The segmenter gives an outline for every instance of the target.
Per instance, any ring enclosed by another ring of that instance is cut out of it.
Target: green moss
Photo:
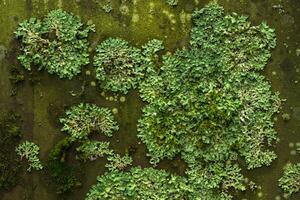
[[[118,115],[119,110],[118,112],[118,108],[113,108],[112,111],[112,113],[116,115],[117,113]]]
[[[56,192],[58,194],[62,195],[67,193],[73,191],[74,188],[79,187],[81,186],[81,182],[79,181],[77,177],[77,173],[78,169],[72,167],[65,162],[61,162],[58,160],[53,160],[48,163],[47,167],[47,171],[51,177],[51,181],[55,184]]]
[[[87,38],[89,32],[94,31],[94,26],[92,25],[85,27],[80,20],[80,19],[62,10],[53,10],[44,19],[40,20],[35,18],[31,18],[28,20],[23,21],[15,32],[17,38],[21,39],[22,47],[21,49],[23,54],[19,55],[18,59],[26,70],[31,70],[32,66],[37,66],[39,70],[43,69],[47,70],[50,74],[56,74],[61,78],[68,78],[70,79],[81,72],[81,67],[89,63],[88,44]]]
[[[290,114],[286,113],[282,114],[282,117],[284,121],[289,121],[291,119]]]
[[[244,178],[241,174],[239,166],[235,164],[239,156],[244,157],[249,169],[265,165],[269,165],[276,156],[268,147],[276,140],[276,136],[271,119],[272,114],[276,112],[280,103],[278,96],[271,93],[269,83],[255,71],[263,69],[270,55],[269,54],[275,43],[274,33],[264,24],[259,27],[254,27],[248,24],[247,20],[234,14],[226,16],[221,8],[216,6],[207,6],[206,8],[194,14],[194,26],[191,43],[191,49],[177,51],[174,55],[165,56],[161,66],[154,66],[160,62],[153,62],[153,58],[158,59],[155,55],[150,56],[145,69],[147,77],[140,88],[143,99],[150,104],[144,109],[144,113],[139,125],[139,135],[150,150],[151,161],[155,164],[162,158],[173,158],[175,154],[180,154],[189,165],[188,178],[175,177],[178,183],[185,183],[175,188],[166,186],[166,179],[158,180],[162,176],[157,170],[152,173],[155,178],[149,180],[161,184],[153,189],[147,184],[138,191],[133,188],[128,188],[132,184],[124,184],[119,188],[115,188],[123,179],[116,179],[108,188],[113,187],[112,192],[118,190],[106,198],[110,199],[129,196],[123,190],[138,194],[137,200],[141,196],[147,199],[152,198],[155,194],[162,198],[185,199],[183,198],[195,199],[202,197],[208,199],[231,199],[227,192],[232,188],[239,190],[245,190]],[[91,120],[84,119],[92,110],[74,114],[72,120],[78,115],[85,120],[74,120],[66,130],[73,138],[71,142],[87,138],[90,133],[90,127],[94,131],[93,125],[85,127]],[[63,187],[70,189],[69,185],[76,185],[76,181],[70,176],[62,179]],[[60,149],[68,148],[69,144],[65,142],[57,150],[54,157],[63,159],[63,154]],[[141,175],[138,180],[148,177],[147,170],[136,171],[136,173]],[[128,181],[133,179],[133,187],[137,179],[131,178],[139,176],[130,171]],[[76,123],[83,125],[83,131],[73,129]],[[95,191],[96,199],[109,192],[105,190],[97,196]],[[60,166],[61,171],[71,169]],[[59,180],[62,173],[53,177]],[[101,182],[109,185],[109,180]],[[140,78],[136,85],[130,89],[135,88],[141,80]],[[102,191],[106,186],[96,189]],[[147,55],[146,50],[143,56]],[[118,173],[115,177],[120,177]]]
[[[20,127],[19,125],[20,117],[16,114],[12,112],[3,113],[0,120],[0,147],[1,145],[0,152],[0,191],[11,189],[13,187],[17,184],[20,178],[19,174],[20,170],[20,163],[15,152],[15,149],[21,137]]]
[[[109,3],[102,5],[102,9],[107,13],[110,13],[113,9],[112,5]]]
[[[98,4],[105,13],[110,13],[113,9],[112,0],[92,0],[97,4]]]
[[[140,168],[133,168],[128,172],[111,172],[97,178],[97,183],[92,187],[87,195],[86,200],[104,200],[137,199],[159,199],[163,200],[172,199],[188,199],[189,189],[186,182],[184,178],[178,176],[174,176],[162,170],[158,170],[151,168],[142,169]]]
[[[294,193],[296,193],[300,191],[300,163],[296,164],[292,164],[290,163],[285,166],[283,175],[279,180],[279,185],[288,196],[288,197],[292,195]]]
[[[51,150],[49,154],[49,159],[53,161],[56,160],[64,161],[64,152],[66,152],[71,147],[74,142],[73,141],[70,137],[66,137],[58,142]]]
[[[80,146],[76,148],[77,153],[79,154],[78,158],[83,160],[85,161],[89,160],[91,161],[95,160],[100,157],[102,157],[106,155],[110,155],[112,154],[112,150],[109,149],[109,142],[95,141],[88,141],[90,140],[83,142]]]
[[[126,101],[126,97],[125,96],[121,96],[119,100],[120,100],[121,103],[124,103]]]
[[[118,126],[112,114],[111,110],[104,108],[98,106],[93,104],[81,104],[72,107],[66,111],[66,115],[64,118],[60,118],[60,122],[63,124],[63,128],[60,130],[67,132],[70,136],[73,141],[83,139],[87,139],[88,135],[92,132],[102,133],[107,136],[112,136],[113,132],[118,130]]]
[[[296,55],[299,56],[300,56],[300,49],[296,49]]]
[[[91,71],[90,70],[86,70],[85,74],[88,76],[92,75],[91,74]]]
[[[122,39],[116,38],[109,38],[101,43],[96,50],[96,54],[94,60],[94,65],[96,68],[96,76],[100,83],[101,88],[112,91],[116,92],[120,92],[127,93],[129,89],[136,88],[138,82],[142,77],[143,68],[142,67],[142,56],[141,51],[137,48],[129,46],[128,42]]]
[[[17,149],[16,147],[16,152],[19,157],[20,155],[21,161],[24,157],[28,162],[29,166],[26,170],[30,172],[33,168],[35,170],[39,170],[43,169],[43,166],[39,159],[39,150],[40,150],[39,146],[34,143],[29,141],[26,141],[18,145]]]
[[[18,87],[20,84],[21,83],[25,80],[24,74],[20,71],[20,69],[14,66],[10,67],[9,70],[10,74],[9,79],[12,86],[11,95],[12,96],[16,95]]]
[[[272,93],[270,83],[258,72],[264,68],[271,55],[270,51],[276,46],[276,39],[274,31],[264,23],[258,26],[252,26],[245,16],[240,16],[236,14],[226,15],[223,8],[213,3],[193,13],[193,26],[191,34],[190,48],[178,50],[173,54],[164,55],[161,67],[152,66],[152,71],[140,86],[140,92],[142,99],[148,103],[138,124],[138,136],[146,145],[153,164],[157,163],[164,158],[172,159],[179,153],[188,165],[187,172],[190,182],[196,190],[203,191],[203,195],[210,191],[219,191],[219,195],[232,189],[245,190],[246,186],[237,161],[238,157],[243,157],[249,169],[267,166],[277,157],[275,153],[267,148],[278,142],[272,119],[273,114],[278,112],[281,102],[277,94]]]
[[[113,153],[109,155],[107,159],[108,161],[108,163],[104,166],[106,167],[111,171],[116,171],[123,170],[129,166],[132,165],[132,158],[128,155],[127,154],[122,157],[118,154]]]
[[[96,82],[95,81],[91,81],[90,84],[92,87],[96,87]]]
[[[171,6],[177,6],[178,5],[178,1],[180,0],[166,0],[166,3]]]
[[[46,172],[50,179],[49,179],[51,183],[53,183],[57,194],[62,195],[64,195],[70,192],[71,192],[77,187],[81,186],[81,183],[78,177],[78,176],[82,170],[77,168],[79,167],[77,166],[72,166],[66,161],[67,154],[72,147],[75,143],[74,142],[70,137],[66,137],[58,142],[51,150],[48,157],[48,161],[45,167],[46,167]]]

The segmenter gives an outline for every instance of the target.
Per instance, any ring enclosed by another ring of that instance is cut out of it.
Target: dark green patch
[[[0,147],[1,145],[0,152],[0,191],[7,190],[11,188],[17,184],[20,178],[19,174],[20,170],[20,163],[16,156],[15,149],[20,140],[21,136],[20,125],[19,127],[20,120],[20,116],[12,112],[8,112],[1,117],[0,122]]]

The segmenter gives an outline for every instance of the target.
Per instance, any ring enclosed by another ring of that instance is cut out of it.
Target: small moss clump
[[[53,148],[50,152],[49,155],[49,160],[58,160],[63,162],[64,160],[64,152],[68,150],[73,144],[74,142],[71,137],[65,137],[65,138],[59,141]]]
[[[52,10],[46,17],[42,19],[31,18],[20,23],[19,26],[15,32],[15,35],[21,40],[22,46],[22,54],[17,57],[26,70],[31,70],[33,66],[37,66],[39,70],[45,69],[47,71],[51,74],[56,74],[61,78],[68,78],[70,79],[81,72],[81,67],[89,63],[88,44],[89,46],[87,39],[89,32],[94,31],[94,25],[84,26],[80,19],[62,10]]]
[[[132,158],[128,155],[126,153],[126,155],[122,157],[118,154],[114,153],[114,151],[113,150],[109,148],[110,143],[109,142],[90,140],[86,140],[81,142],[80,146],[76,148],[77,154],[77,158],[83,161],[93,161],[101,157],[107,156],[107,164],[104,166],[110,171],[119,171],[123,170],[132,164]]]
[[[108,159],[108,163],[105,166],[111,171],[118,171],[123,170],[127,167],[131,165],[132,165],[132,161],[133,161],[131,157],[130,156],[126,154],[126,155],[122,157],[118,154],[112,153],[112,154],[108,156],[107,161]]]
[[[46,166],[45,165],[47,174],[50,178],[50,182],[53,183],[57,194],[62,195],[64,195],[74,190],[74,188],[81,186],[81,183],[78,177],[82,172],[81,168],[77,165],[75,166],[71,166],[66,159],[68,151],[70,150],[75,143],[72,139],[71,137],[66,137],[59,141],[53,148],[50,152],[48,157],[49,159]]]
[[[29,141],[26,141],[22,143],[16,148],[16,152],[18,156],[20,156],[21,160],[23,158],[27,159],[29,166],[26,170],[30,172],[33,168],[35,170],[39,170],[43,169],[43,166],[39,159],[39,146],[34,143]]]
[[[85,161],[89,160],[90,161],[96,160],[97,158],[112,154],[112,150],[109,149],[109,142],[96,141],[92,141],[88,140],[89,141],[86,141],[78,147],[77,146],[76,150],[79,156],[77,157]]]
[[[290,196],[294,193],[296,193],[300,191],[300,163],[296,164],[293,164],[289,163],[285,166],[283,175],[279,180],[279,185],[288,196]]]
[[[76,106],[71,107],[70,109],[66,111],[66,117],[60,118],[60,122],[63,124],[63,128],[60,130],[67,132],[70,136],[73,141],[83,139],[87,139],[88,135],[92,132],[102,133],[107,136],[112,136],[113,132],[118,130],[118,125],[114,118],[112,113],[110,109],[99,107],[93,104],[83,104],[83,103]]]
[[[96,68],[96,76],[100,83],[101,88],[112,91],[116,92],[120,92],[127,93],[129,89],[134,89],[137,85],[143,74],[142,61],[142,57],[141,50],[137,48],[129,46],[128,42],[122,39],[118,38],[109,38],[101,43],[96,50],[96,54],[94,60],[94,65]]]
[[[110,13],[113,9],[112,5],[110,4],[112,3],[108,3],[101,6],[101,7],[106,13]]]
[[[90,76],[91,75],[91,71],[90,70],[86,70],[85,74],[87,75],[85,76]]]
[[[282,114],[282,117],[284,121],[289,121],[291,119],[290,114],[286,113]]]
[[[118,108],[113,108],[112,111],[112,113],[116,115],[117,113],[118,115],[119,110],[118,112]]]
[[[62,162],[58,160],[53,160],[48,163],[47,167],[47,171],[49,174],[53,183],[55,184],[56,192],[58,194],[62,195],[72,191],[75,188],[81,186],[81,182],[79,181],[77,177],[77,173],[75,172],[79,171],[65,162]]]
[[[96,82],[95,81],[91,81],[90,84],[93,88],[94,87],[96,86]]]
[[[126,101],[126,97],[125,96],[121,96],[119,100],[120,100],[120,102],[124,103]]]
[[[179,1],[180,0],[166,0],[166,3],[171,6],[177,6]]]
[[[9,68],[10,76],[9,75],[9,80],[12,86],[11,92],[11,96],[13,96],[17,94],[17,90],[19,85],[25,80],[25,76],[24,75],[18,67],[13,66]]]
[[[95,3],[99,5],[104,12],[109,13],[113,10],[112,0],[93,0]]]

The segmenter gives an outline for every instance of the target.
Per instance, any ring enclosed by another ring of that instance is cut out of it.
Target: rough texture
[[[246,17],[235,14],[226,15],[221,7],[215,4],[210,4],[204,8],[194,12],[193,17],[194,26],[191,33],[191,48],[176,51],[175,55],[167,55],[163,57],[163,62],[160,70],[152,70],[152,74],[140,85],[140,92],[143,100],[149,103],[143,110],[143,115],[138,124],[138,135],[148,148],[152,163],[156,164],[163,158],[173,159],[175,155],[180,154],[189,166],[187,172],[191,184],[201,191],[217,190],[226,191],[230,188],[245,190],[244,180],[237,162],[238,157],[243,157],[249,169],[270,165],[277,155],[267,148],[277,141],[276,132],[273,127],[273,114],[277,112],[281,102],[277,94],[272,93],[270,85],[258,72],[264,68],[271,55],[270,51],[275,47],[276,42],[274,30],[270,28],[264,23],[258,26],[251,26]]]
[[[70,134],[72,140],[86,139],[90,133],[94,131],[98,133],[101,133],[107,136],[112,136],[114,131],[118,130],[118,125],[114,118],[112,113],[110,109],[99,107],[93,104],[81,104],[72,107],[66,111],[66,115],[64,118],[60,118],[60,121],[63,125],[62,131],[64,131]]]
[[[118,38],[109,38],[101,43],[96,50],[96,54],[94,60],[94,65],[96,68],[96,78],[100,81],[100,85],[102,88],[116,92],[120,92],[127,93],[129,89],[133,89],[137,86],[138,82],[142,77],[143,68],[142,67],[142,56],[141,51],[137,48],[129,46],[128,42],[122,39]]]
[[[94,26],[92,25],[85,27],[80,20],[80,19],[62,10],[53,10],[44,19],[40,20],[35,18],[31,18],[22,22],[19,26],[15,33],[22,43],[22,54],[17,57],[26,70],[31,70],[33,66],[37,66],[39,70],[44,69],[51,74],[55,74],[62,78],[68,78],[70,79],[81,72],[81,67],[89,63],[88,44],[87,38],[90,31],[94,31]]]

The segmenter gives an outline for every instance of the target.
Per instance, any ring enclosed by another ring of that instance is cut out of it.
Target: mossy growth
[[[130,46],[128,42],[120,38],[109,38],[97,46],[96,53],[94,60],[94,65],[96,69],[96,77],[99,81],[100,87],[103,89],[115,92],[121,92],[126,94],[130,89],[134,89],[138,87],[138,86],[144,78],[144,75],[149,73],[149,70],[152,70],[153,66],[152,66],[155,61],[158,52],[164,48],[162,42],[162,41],[155,39],[151,40],[142,46],[142,50],[132,46]]]
[[[225,200],[232,199],[230,191],[235,190],[244,191],[247,186],[238,159],[243,157],[249,169],[270,165],[277,155],[269,148],[278,141],[273,125],[272,117],[279,110],[281,102],[277,94],[272,93],[269,82],[259,73],[266,65],[276,44],[275,32],[264,23],[258,26],[252,26],[246,17],[235,14],[226,14],[222,8],[213,2],[200,10],[195,11],[193,15],[193,27],[191,33],[190,47],[163,56],[162,63],[153,61],[154,54],[163,48],[160,41],[153,41],[143,46],[142,50],[130,46],[125,40],[109,38],[97,47],[95,59],[96,75],[103,89],[126,93],[131,89],[138,88],[143,100],[148,103],[138,124],[138,137],[146,144],[151,161],[154,165],[164,158],[172,159],[179,154],[188,165],[186,177],[174,176],[162,170],[133,168],[128,172],[120,172],[133,161],[125,155],[124,162],[120,155],[109,152],[108,157],[110,172],[98,177],[98,182],[87,195],[86,199],[191,199],[204,199]],[[94,131],[110,137],[118,128],[110,110],[91,104],[81,104],[68,109],[65,117],[60,119],[63,126],[62,131],[69,133],[69,139],[60,145],[52,154],[58,167],[55,172],[67,170],[61,150],[76,142],[83,144],[77,150],[87,159],[104,155],[107,148],[99,148],[99,143],[89,141],[88,136]],[[71,174],[60,181],[68,190],[77,183]],[[53,172],[55,178],[59,179],[63,174]]]
[[[127,154],[122,157],[118,154],[112,153],[107,157],[108,163],[104,166],[107,167],[109,171],[119,171],[123,170],[131,165],[133,161],[131,157]]]
[[[62,162],[58,160],[51,160],[46,167],[48,173],[50,174],[52,182],[55,184],[56,192],[58,194],[63,195],[69,192],[73,191],[74,188],[82,186],[81,185],[81,183],[77,177],[78,172],[79,170],[65,162]]]
[[[300,163],[295,164],[289,163],[284,167],[282,177],[279,179],[278,184],[279,182],[279,187],[283,190],[285,195],[287,198],[291,196],[291,195],[300,191]],[[292,150],[293,154],[291,155],[296,155],[298,151],[299,154],[300,152],[300,147],[299,149],[300,143],[297,142],[295,146],[295,144],[291,142],[289,145],[290,148],[294,148],[294,147],[298,148],[296,150]]]
[[[109,148],[109,142],[92,140],[88,137],[92,133],[101,133],[109,137],[111,137],[114,131],[118,130],[118,123],[113,119],[112,111],[106,108],[100,107],[94,104],[82,104],[84,103],[72,107],[66,111],[65,117],[59,119],[63,126],[62,131],[69,133],[69,136],[59,141],[49,153],[49,160],[47,166],[47,171],[56,188],[57,193],[63,196],[73,191],[76,187],[82,186],[79,177],[82,173],[78,169],[85,161],[93,161],[101,157],[108,157],[107,169],[121,170],[131,163],[133,161],[129,156],[125,157],[121,157],[113,152],[113,150]],[[76,157],[79,162],[75,166],[72,166],[68,163],[67,154],[73,151],[74,149],[76,153]]]
[[[86,140],[79,142],[81,143],[76,149],[76,153],[77,153],[76,157],[80,160],[85,161],[83,162],[89,161],[93,161],[97,159],[102,157],[106,157],[107,158],[107,162],[105,166],[110,171],[120,171],[125,169],[132,164],[132,158],[128,155],[127,154],[122,157],[121,155],[114,153],[114,151],[109,147],[110,143],[108,142],[92,140]]]
[[[101,88],[112,91],[116,92],[120,92],[127,93],[129,89],[136,88],[138,82],[142,77],[143,73],[142,62],[142,54],[140,49],[130,46],[128,42],[122,39],[118,38],[109,38],[98,45],[94,59],[94,65],[96,68],[96,78],[99,80]]]
[[[300,191],[300,163],[296,164],[293,164],[289,163],[285,166],[283,175],[279,180],[279,186],[283,189],[284,193],[288,195],[289,198],[293,193],[296,193]]]
[[[114,118],[112,113],[110,109],[100,107],[94,104],[83,104],[83,103],[72,107],[66,111],[66,117],[60,118],[60,122],[63,124],[63,128],[60,130],[67,132],[70,136],[71,140],[76,141],[76,140],[87,139],[90,133],[94,132],[108,136],[108,137],[112,136],[113,132],[118,130],[118,125]]]
[[[189,182],[195,190],[202,191],[203,198],[209,199],[208,193],[219,193],[219,197],[225,195],[226,199],[230,199],[229,191],[233,189],[238,190],[245,190],[247,186],[239,165],[238,158],[244,158],[248,169],[252,169],[270,165],[277,156],[269,147],[277,143],[276,131],[273,126],[273,115],[278,112],[281,102],[277,93],[272,93],[270,83],[258,72],[264,69],[271,55],[271,51],[276,45],[275,32],[265,23],[253,27],[246,17],[234,14],[226,14],[223,8],[215,3],[211,3],[200,10],[196,10],[193,14],[193,27],[191,33],[190,48],[178,50],[173,54],[165,55],[161,66],[157,67],[153,66],[152,72],[140,85],[139,89],[142,99],[148,103],[138,124],[138,136],[146,145],[153,164],[157,163],[164,158],[172,159],[179,154],[188,165],[187,175]]]
[[[31,70],[34,65],[40,70],[44,69],[51,74],[55,74],[62,78],[68,78],[70,79],[81,72],[81,67],[89,63],[88,44],[87,37],[90,32],[95,30],[94,25],[85,26],[80,20],[80,19],[62,10],[52,10],[46,17],[42,19],[31,18],[20,23],[19,26],[15,32],[16,37],[21,41],[22,46],[21,50],[22,54],[17,57],[26,70]]]
[[[282,119],[285,121],[289,121],[291,118],[290,114],[286,113],[282,114]]]
[[[109,13],[113,10],[112,0],[93,0],[95,3],[99,5],[104,12]]]
[[[11,84],[12,87],[11,92],[11,96],[15,96],[17,93],[18,86],[25,80],[25,76],[24,75],[18,67],[12,66],[9,69],[10,74],[9,76],[9,80]]]
[[[76,148],[76,150],[78,154],[78,158],[83,160],[86,161],[91,161],[95,160],[100,157],[103,157],[107,155],[111,155],[112,154],[112,150],[109,147],[110,143],[109,142],[95,141],[90,140],[83,142],[80,146]]]
[[[105,4],[101,6],[102,10],[103,10],[107,13],[110,13],[113,9],[111,2],[110,1]]]
[[[11,189],[13,187],[17,184],[20,177],[19,174],[21,168],[20,162],[15,152],[15,149],[19,142],[21,138],[21,131],[19,123],[20,121],[20,116],[13,112],[2,112],[0,120],[0,147],[1,145],[0,152],[0,191]]]
[[[185,180],[185,179],[179,176],[174,176],[162,170],[158,170],[151,168],[147,168],[143,169],[135,167],[137,168],[133,168],[128,172],[110,172],[98,177],[97,182],[90,190],[87,195],[85,199],[88,200],[109,200],[132,199],[160,199],[164,200],[171,199],[189,199],[189,189]]]
[[[38,145],[34,143],[29,141],[25,141],[17,146],[16,151],[17,155],[20,156],[21,160],[24,158],[28,161],[28,165],[27,171],[31,172],[33,168],[35,170],[39,170],[43,169],[43,166],[39,158],[39,151],[40,149]]]
[[[177,6],[179,1],[180,0],[166,0],[166,3],[171,6]]]
[[[49,160],[59,160],[63,162],[64,162],[64,156],[65,158],[64,152],[65,152],[69,149],[70,149],[74,142],[70,137],[65,137],[65,138],[59,141],[50,152],[48,158],[49,156]]]
[[[66,159],[68,151],[71,149],[74,144],[74,142],[70,137],[66,137],[58,142],[50,152],[48,157],[49,157],[48,161],[45,167],[47,173],[50,178],[50,182],[52,182],[53,183],[56,190],[56,193],[63,196],[70,192],[72,192],[76,187],[80,187],[81,185],[80,178],[79,180],[78,176],[81,175],[82,170],[77,166],[71,166]]]

